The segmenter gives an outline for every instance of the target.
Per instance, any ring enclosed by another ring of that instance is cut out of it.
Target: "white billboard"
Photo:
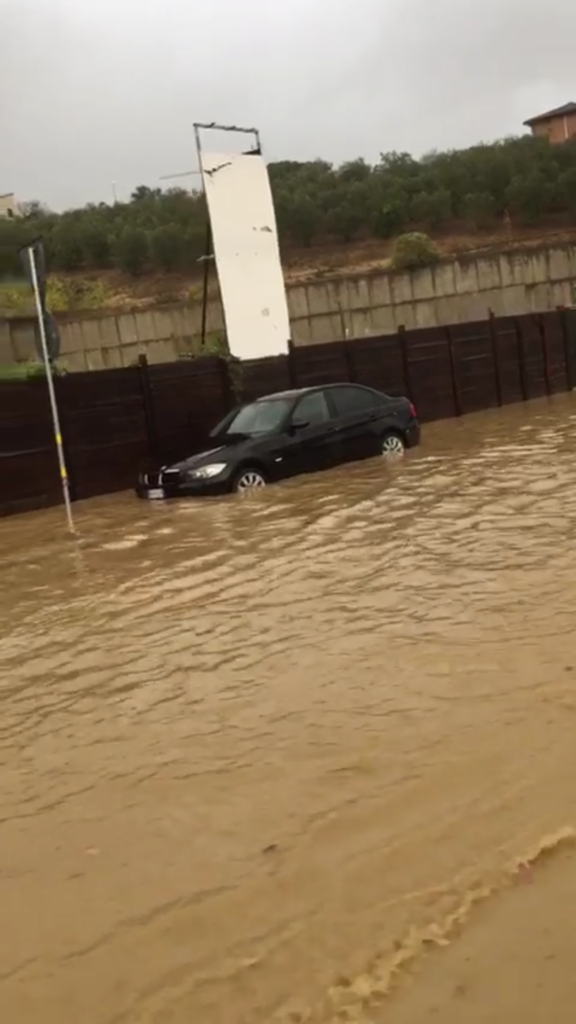
[[[242,358],[254,358],[287,353],[290,334],[289,316],[280,255],[274,207],[267,169],[262,156],[254,154],[216,154],[202,152],[201,165],[211,227],[214,251],[229,346],[233,355]]]

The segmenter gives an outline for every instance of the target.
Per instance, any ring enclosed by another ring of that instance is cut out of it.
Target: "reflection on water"
[[[225,1024],[373,1019],[373,1004],[388,986],[391,962],[480,891],[497,892],[512,864],[574,823],[576,678],[576,405],[570,396],[428,427],[422,448],[393,469],[376,461],[270,489],[254,498],[151,507],[124,494],[75,507],[81,545],[66,538],[62,509],[1,521],[0,758],[2,773],[0,872],[0,1018],[20,1024]]]

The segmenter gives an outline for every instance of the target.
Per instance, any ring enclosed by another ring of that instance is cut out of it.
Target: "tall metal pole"
[[[28,250],[30,264],[31,278],[34,294],[43,359],[45,368],[53,423],[54,436],[58,458],[65,507],[69,529],[74,535],[76,532],[72,514],[69,481],[65,458],[57,403],[47,342],[42,303],[39,286],[34,247],[32,245]]]
[[[202,310],[201,321],[201,348],[204,349],[206,340],[207,326],[207,313],[208,297],[209,275],[209,265],[211,253],[211,228],[209,215],[207,213],[205,244],[205,252],[202,258],[204,263],[203,272]],[[171,175],[165,175],[161,176],[160,180],[170,180],[197,175],[201,176],[203,187],[204,189],[204,180],[201,166],[200,151],[200,140],[199,131],[195,125],[195,135],[199,166],[200,170],[192,170]]]
[[[211,258],[212,239],[211,226],[209,214],[207,215],[205,250],[203,273],[203,292],[202,307],[201,330],[201,348],[205,349],[207,329],[208,295],[209,287],[209,273]]]
[[[202,304],[201,335],[201,349],[205,348],[207,328],[208,295],[209,287],[210,259],[210,250],[212,246],[212,237],[210,217],[208,207],[205,178],[202,162],[202,151],[200,133],[200,124],[194,123],[194,130],[198,164],[201,177],[206,209],[206,230],[203,275]]]

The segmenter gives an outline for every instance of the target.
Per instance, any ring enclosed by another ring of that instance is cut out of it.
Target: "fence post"
[[[537,318],[541,339],[542,352],[544,371],[544,375],[547,395],[551,396],[552,392],[550,366],[549,362],[546,329],[546,319],[542,316],[538,316]]]
[[[573,391],[575,384],[575,374],[573,370],[572,348],[569,333],[568,313],[565,307],[557,307],[557,313],[560,318],[562,330],[565,367],[567,380],[567,386],[569,391]]]
[[[231,370],[230,361],[222,357],[218,357],[218,364],[223,402],[227,414],[241,399],[241,393],[237,395],[231,375]],[[242,371],[240,360],[233,360],[239,364],[236,384],[239,392],[242,390],[242,381],[241,377]]]
[[[296,356],[294,343],[291,338],[288,341],[288,370],[290,386],[292,388],[298,388],[298,377]]]
[[[155,461],[160,458],[158,432],[155,411],[153,391],[150,378],[148,361],[145,354],[141,354],[138,359],[138,363],[140,374],[140,381],[144,410],[149,453]]]
[[[343,340],[344,354],[347,370],[348,382],[355,383],[357,379],[355,362],[354,360],[352,346],[347,340]]]
[[[408,346],[406,335],[406,330],[404,325],[399,325],[397,333],[397,337],[400,350],[406,394],[406,397],[412,400],[414,399],[411,375]]]
[[[526,374],[524,346],[522,328],[520,323],[516,317],[514,321],[517,340],[517,353],[521,390],[522,397],[523,401],[528,401],[528,396]]]
[[[498,404],[501,408],[503,404],[502,393],[502,385],[500,369],[499,354],[498,336],[495,318],[493,311],[489,309],[489,325],[491,338],[493,365],[497,399]]]
[[[454,346],[453,339],[450,327],[446,326],[445,330],[447,339],[449,356],[452,387],[454,401],[455,413],[458,418],[462,415],[462,407],[458,384],[454,351]]]

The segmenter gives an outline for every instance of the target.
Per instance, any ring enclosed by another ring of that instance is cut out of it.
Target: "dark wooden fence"
[[[293,348],[289,355],[234,363],[214,357],[149,366],[144,358],[137,367],[72,374],[55,380],[73,499],[79,499],[133,487],[139,469],[180,458],[202,447],[212,426],[239,400],[246,401],[277,390],[349,380],[412,398],[423,422],[444,418],[572,389],[576,384],[576,309],[520,317],[496,318],[438,328],[408,331],[400,329],[399,334]],[[0,514],[59,503],[61,493],[46,384],[40,380],[0,383]]]

